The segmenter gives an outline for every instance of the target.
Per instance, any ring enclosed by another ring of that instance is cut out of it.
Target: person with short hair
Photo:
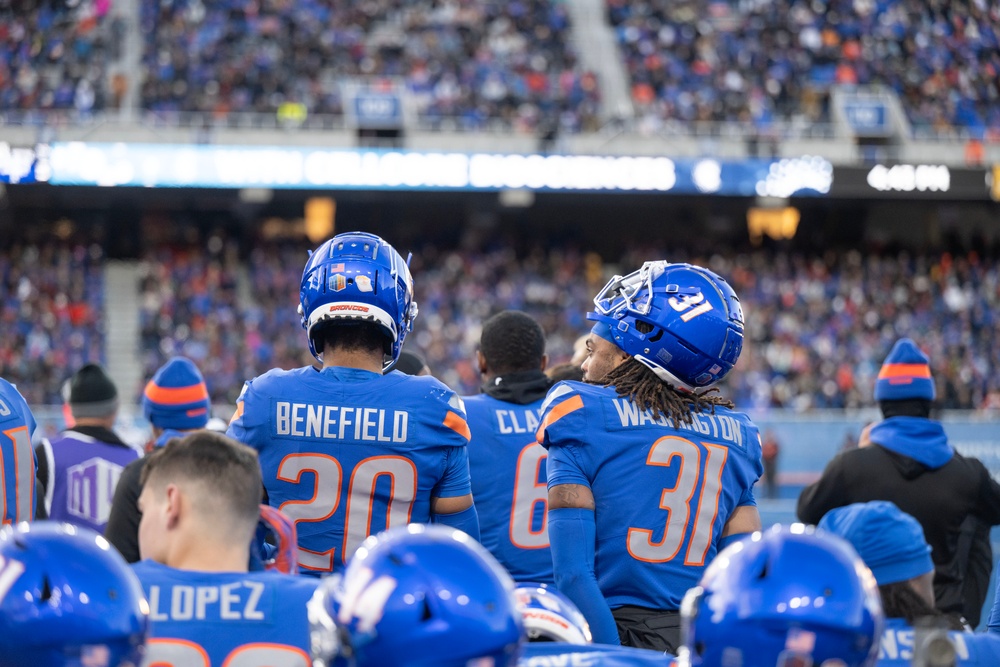
[[[546,452],[534,439],[540,421],[541,405],[552,382],[544,373],[547,362],[545,335],[539,323],[525,312],[508,310],[492,315],[482,326],[477,362],[482,378],[482,394],[464,397],[472,439],[468,447],[473,495],[480,521],[481,542],[507,570],[516,581],[554,583],[547,527]]]
[[[318,576],[341,570],[355,549],[373,532],[414,522],[440,522],[479,538],[479,524],[471,493],[467,446],[470,436],[462,400],[441,382],[431,376],[413,376],[387,369],[397,360],[417,312],[409,267],[394,248],[376,235],[352,231],[332,237],[311,254],[302,273],[299,310],[309,349],[320,364],[291,370],[274,369],[245,383],[227,434],[259,451],[269,505],[281,508],[298,525],[298,564],[302,573]]]
[[[982,667],[1000,664],[1000,638],[989,634],[974,634],[955,618],[935,608],[934,576],[935,568],[922,526],[917,520],[889,501],[872,501],[864,503],[854,503],[831,510],[818,522],[819,529],[843,538],[851,544],[871,571],[876,580],[887,622],[879,653],[878,667],[903,667],[911,664],[913,628],[927,619],[939,622],[956,648],[958,667]]]
[[[61,521],[103,532],[109,519],[116,486],[125,467],[140,456],[139,450],[125,442],[113,430],[119,407],[118,391],[113,381],[99,364],[89,363],[80,368],[65,384],[63,393],[74,424],[52,441],[45,439],[36,448],[38,463],[37,477],[40,491],[44,499],[46,516],[53,520]]]
[[[979,622],[993,566],[988,528],[1000,524],[1000,486],[978,459],[962,455],[954,450],[941,423],[929,417],[936,392],[928,358],[909,337],[897,341],[885,360],[875,384],[874,396],[885,418],[867,429],[867,441],[856,449],[841,452],[828,463],[819,480],[804,489],[798,499],[797,513],[800,520],[815,524],[830,510],[860,501],[889,500],[920,523],[932,551],[936,608],[965,620],[974,628]]]
[[[753,422],[710,388],[734,367],[743,345],[743,317],[738,297],[723,279],[702,267],[656,260],[625,277],[615,276],[595,298],[595,311],[587,316],[596,323],[587,341],[588,356],[583,363],[586,383],[563,382],[551,388],[544,403],[537,439],[548,451],[548,523],[556,584],[585,614],[596,642],[674,652],[680,641],[680,601],[721,547],[761,527],[752,488],[762,473],[760,436]]]
[[[14,385],[0,377],[0,431],[3,435],[0,439],[0,525],[30,521],[35,517],[39,502],[39,495],[36,491],[36,455],[32,447],[31,439],[36,428],[36,422],[26,401]]]
[[[181,356],[170,359],[159,368],[144,388],[142,400],[143,414],[152,427],[151,447],[155,449],[164,445],[171,439],[207,427],[210,415],[210,401],[207,386],[201,372],[191,360]],[[125,466],[116,487],[105,532],[107,540],[120,551],[127,562],[134,563],[140,559],[138,532],[141,516],[137,504],[141,489],[141,476],[147,458],[140,458]]]
[[[257,528],[262,480],[256,451],[223,435],[203,429],[167,442],[147,457],[141,479],[139,544],[143,560],[133,565],[149,600],[151,626],[147,649],[147,664],[196,665],[251,664],[307,665],[309,648],[306,606],[316,587],[315,580],[271,572],[248,572],[250,545]]]

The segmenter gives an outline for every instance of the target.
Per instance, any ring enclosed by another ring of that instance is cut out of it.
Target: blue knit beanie
[[[922,526],[914,517],[901,511],[894,503],[886,501],[874,501],[866,503],[856,503],[831,510],[819,521],[818,528],[835,534],[850,542],[874,575],[878,584],[882,585],[905,581],[925,574],[934,570],[930,547],[926,542]]]
[[[210,403],[208,391],[202,375],[193,362],[183,357],[174,357],[160,368],[146,386],[142,398],[143,411],[146,419],[156,427],[183,431],[204,428],[210,417]]]
[[[877,402],[898,400],[921,399],[933,401],[936,395],[928,358],[910,338],[902,338],[896,342],[881,368],[875,386],[874,397]]]

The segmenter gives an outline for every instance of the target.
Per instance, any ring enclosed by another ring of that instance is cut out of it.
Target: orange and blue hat
[[[143,393],[142,403],[144,415],[148,421],[158,428],[183,431],[204,428],[210,417],[210,400],[206,384],[202,375],[194,363],[185,357],[174,357],[161,367],[147,384]]]
[[[875,386],[874,397],[877,402],[918,399],[933,401],[936,394],[928,358],[910,338],[901,338],[895,344],[881,367]]]

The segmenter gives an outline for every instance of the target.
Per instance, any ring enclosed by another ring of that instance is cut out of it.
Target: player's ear
[[[174,484],[167,484],[165,491],[165,497],[164,509],[166,521],[168,528],[172,528],[176,526],[180,518],[182,507],[182,495],[179,488]]]
[[[546,369],[548,365],[548,356],[547,354],[543,354],[541,361],[540,370],[544,372]]]
[[[478,369],[480,373],[485,376],[488,370],[487,364],[484,356],[480,350],[476,350],[477,363]]]

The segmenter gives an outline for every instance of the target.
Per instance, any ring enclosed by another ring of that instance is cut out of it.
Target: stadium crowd
[[[140,81],[142,107],[164,117],[181,111],[225,115],[238,112],[278,113],[284,103],[296,105],[307,114],[343,114],[342,80],[352,77],[399,80],[411,94],[418,115],[429,125],[451,129],[500,128],[527,132],[596,130],[601,97],[599,81],[577,61],[566,4],[544,0],[446,3],[382,0],[359,3],[326,0],[205,3],[197,0],[141,4],[140,25],[145,38]],[[1000,7],[995,3],[949,3],[912,0],[789,2],[639,1],[607,0],[607,20],[616,34],[639,113],[654,127],[662,121],[733,121],[766,131],[773,122],[829,123],[828,94],[832,85],[882,84],[897,92],[913,127],[940,130],[963,126],[980,138],[1000,133]],[[108,63],[122,43],[122,20],[108,14],[109,2],[43,3],[15,12],[11,3],[0,3],[0,110],[73,109],[85,114],[118,103],[124,82],[108,81]]]
[[[979,131],[1000,129],[998,74],[1000,70],[1000,7],[995,3],[955,3],[902,0],[861,1],[843,0],[726,3],[703,0],[627,0],[607,0],[608,19],[615,28],[631,81],[633,99],[648,117],[686,121],[737,121],[765,128],[775,121],[829,122],[828,95],[831,85],[882,84],[897,91],[913,126],[945,129],[954,125]]]
[[[103,253],[98,245],[51,241],[39,244],[15,242],[0,249],[0,326],[5,334],[0,337],[0,376],[17,385],[31,405],[62,404],[61,387],[71,373],[88,361],[103,362],[105,358]]]
[[[0,2],[0,110],[73,110],[82,115],[102,110],[108,102],[107,65],[119,45],[121,22],[107,17],[109,1],[77,3],[38,3]]]
[[[482,2],[455,3],[380,1],[358,3],[313,1],[299,2],[266,1],[248,6],[241,2],[204,3],[193,0],[170,3],[143,3],[143,32],[152,36],[143,54],[146,73],[142,91],[143,108],[159,112],[187,111],[276,113],[283,103],[303,104],[309,114],[341,114],[344,110],[341,85],[346,77],[378,77],[402,81],[411,95],[419,115],[435,125],[450,123],[451,128],[481,129],[489,125],[530,132],[552,122],[569,131],[594,127],[599,97],[595,76],[582,70],[569,44],[569,19],[564,4],[542,0],[522,0],[506,3]]]
[[[871,407],[872,387],[882,360],[895,339],[906,334],[917,338],[930,355],[939,386],[938,406],[950,410],[992,406],[1000,393],[1000,343],[996,318],[1000,301],[1000,272],[995,264],[977,255],[864,255],[855,251],[814,256],[768,251],[702,258],[664,250],[662,256],[705,264],[729,279],[744,303],[749,338],[742,359],[722,390],[744,408],[780,407],[798,410]],[[183,252],[163,252],[151,259],[143,296],[143,354],[147,376],[174,353],[189,356],[201,366],[214,401],[233,403],[244,380],[275,366],[291,368],[310,362],[301,349],[299,317],[294,310],[305,243],[253,248],[246,266],[247,298],[237,298],[241,270],[234,249],[211,260]],[[462,250],[428,246],[415,251],[412,267],[420,277],[415,287],[420,313],[407,347],[424,355],[433,373],[462,394],[477,393],[480,380],[474,361],[481,323],[495,311],[520,308],[536,317],[545,329],[552,363],[569,360],[575,339],[589,328],[584,318],[594,291],[604,283],[599,259],[570,248],[535,249],[519,256],[512,249]],[[626,271],[648,248],[629,251],[613,265]]]

